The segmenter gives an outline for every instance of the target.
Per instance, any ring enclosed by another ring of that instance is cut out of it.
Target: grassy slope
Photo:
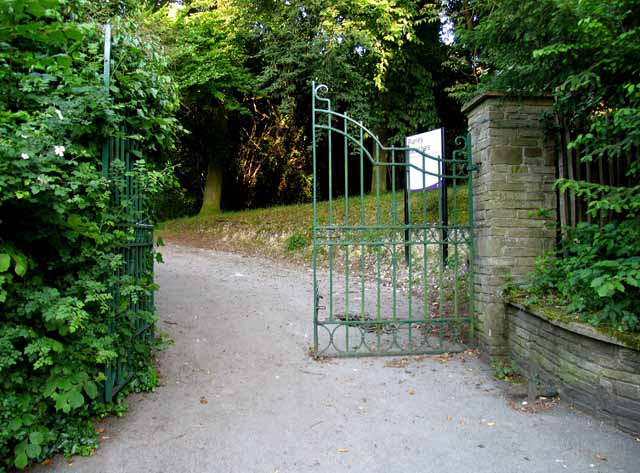
[[[197,247],[224,250],[288,260],[297,263],[310,263],[313,221],[313,208],[311,203],[206,215],[201,215],[169,221],[159,225],[158,232],[166,241]],[[364,208],[364,220],[367,225],[376,223],[379,209],[380,223],[391,223],[395,214],[395,223],[402,223],[403,215],[402,195],[396,195],[394,200],[391,193],[381,195],[378,206],[375,194],[362,197],[350,197],[348,203],[350,224],[362,224],[362,209]],[[465,189],[458,189],[455,200],[450,190],[449,201],[450,224],[454,223],[454,213],[459,224],[466,224],[468,220],[468,195]],[[438,191],[430,191],[425,194],[427,221],[431,223],[438,222]],[[423,221],[424,213],[424,199],[421,193],[411,195],[411,207],[412,223],[419,223]],[[332,212],[334,222],[345,223],[345,198],[333,199]],[[318,217],[320,224],[328,224],[329,210],[329,202],[318,202]]]

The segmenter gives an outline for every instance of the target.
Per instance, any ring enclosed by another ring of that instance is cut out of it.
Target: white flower
[[[63,120],[64,118],[60,110],[59,109],[55,109],[55,111],[58,116],[60,120]]]
[[[29,155],[26,153],[21,153],[21,158],[25,160],[28,159],[29,159]]]
[[[55,144],[54,149],[55,154],[61,157],[63,157],[64,156],[65,148],[64,146],[60,146],[56,145]]]

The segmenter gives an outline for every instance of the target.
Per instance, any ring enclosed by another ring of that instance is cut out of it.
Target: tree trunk
[[[220,106],[213,111],[211,119],[212,133],[209,140],[206,144],[209,156],[206,181],[203,196],[203,201],[200,213],[202,215],[221,213],[221,198],[223,182],[223,171],[225,164],[229,162],[229,150],[227,145],[228,141],[227,133],[228,129],[228,117],[224,108]]]
[[[203,195],[203,201],[200,214],[203,215],[218,213],[221,211],[221,195],[223,176],[223,171],[222,167],[211,162],[208,164],[207,178]]]
[[[379,183],[379,189],[380,195],[388,191],[387,183],[387,178],[389,167],[387,166],[378,166],[374,165],[372,170],[371,193],[375,195],[378,189],[378,181]],[[378,146],[375,140],[373,140],[373,147],[372,156],[375,160],[377,155],[378,162],[383,163],[389,163],[389,151],[381,149],[376,153],[376,149]],[[386,133],[382,130],[378,130],[377,133],[378,138],[383,145],[386,145],[385,138],[386,140]],[[377,174],[379,172],[379,180]]]

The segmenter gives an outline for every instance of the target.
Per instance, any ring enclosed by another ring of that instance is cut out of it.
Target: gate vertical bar
[[[318,182],[317,170],[316,113],[316,83],[312,81],[312,158],[313,176],[312,180],[313,188],[312,190],[313,194],[313,247],[312,251],[313,263],[313,286],[314,308],[314,346],[313,350],[314,354],[318,354],[319,348],[318,329],[319,294],[317,277],[318,251],[318,220],[317,203],[318,195],[317,190]]]
[[[471,340],[475,339],[476,318],[475,309],[475,229],[474,216],[473,193],[473,172],[477,169],[473,163],[473,153],[471,136],[469,133],[463,138],[466,157],[468,178],[467,176],[468,196],[468,224],[469,228],[468,245],[468,284],[469,312],[470,322],[469,327]]]
[[[110,67],[111,45],[111,28],[109,24],[104,25],[104,47],[103,70],[103,85],[108,96],[110,87]],[[107,177],[109,172],[109,148],[110,142],[107,138],[103,144],[102,155],[102,172],[103,176]]]
[[[345,112],[343,121],[344,123],[344,134],[343,138],[344,144],[344,203],[344,214],[345,236],[346,243],[350,241],[350,233],[348,229],[350,224],[349,213],[349,176],[348,167],[349,163],[348,136],[348,124],[347,113]],[[346,351],[349,352],[349,323],[350,318],[349,283],[350,270],[349,263],[349,247],[348,244],[344,246],[345,258],[345,313],[344,315],[347,322],[345,329],[346,335],[345,339]]]

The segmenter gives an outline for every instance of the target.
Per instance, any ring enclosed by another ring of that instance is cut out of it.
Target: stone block
[[[528,122],[527,121],[528,126],[518,127],[518,137],[527,138],[540,138],[544,137],[544,131],[539,122],[533,120]]]
[[[518,147],[496,146],[489,149],[488,164],[502,164],[517,165],[522,163],[523,159],[523,155],[522,148]]]
[[[636,401],[640,401],[640,385],[636,384],[629,383],[621,381],[612,381],[616,394],[621,397]]]
[[[542,155],[542,149],[539,147],[527,147],[525,148],[524,149],[524,154],[525,158],[536,157],[541,157]]]

